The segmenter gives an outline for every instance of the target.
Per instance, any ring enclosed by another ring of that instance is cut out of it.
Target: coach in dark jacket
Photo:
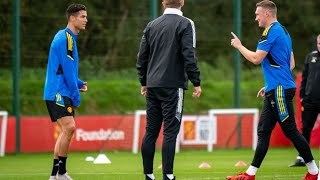
[[[312,52],[308,54],[305,60],[304,67],[302,74],[302,80],[300,90],[300,96],[302,108],[302,133],[306,140],[310,143],[311,133],[317,119],[318,113],[320,113],[320,34],[317,37],[317,50]],[[305,166],[305,163],[302,157],[299,155],[293,164],[289,165],[290,167],[299,166]]]
[[[180,128],[183,109],[183,103],[184,91],[188,86],[188,78],[194,86],[193,97],[199,97],[201,93],[200,80],[200,73],[196,63],[195,48],[196,40],[194,22],[182,15],[181,8],[184,4],[184,0],[163,0],[162,4],[165,9],[164,14],[153,21],[149,22],[144,31],[141,42],[136,64],[141,85],[141,94],[146,96],[147,106],[147,119],[146,130],[141,147],[143,160],[144,171],[147,180],[155,179],[153,172],[153,162],[155,150],[155,143],[159,134],[163,120],[164,124],[164,137],[162,149],[163,180],[171,180],[176,178],[173,175],[173,166],[175,151],[176,138]]]

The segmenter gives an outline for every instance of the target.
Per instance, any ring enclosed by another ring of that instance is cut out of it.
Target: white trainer
[[[67,174],[69,173],[66,173],[62,175],[58,174],[57,176],[57,180],[74,180]]]
[[[49,180],[57,180],[56,176],[50,176]]]

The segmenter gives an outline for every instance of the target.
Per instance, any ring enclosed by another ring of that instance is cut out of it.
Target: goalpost
[[[213,146],[213,142],[217,142],[217,117],[219,115],[240,115],[251,114],[253,115],[252,134],[252,149],[254,150],[256,149],[257,141],[257,130],[258,122],[259,110],[256,108],[248,108],[246,109],[213,109],[209,110],[208,115],[209,113],[210,125],[211,129],[209,132],[209,137],[213,138],[215,139],[211,139],[209,138],[208,142],[208,146],[207,148],[209,152],[212,152]]]
[[[250,143],[249,148],[251,145],[253,150],[255,150],[257,143],[257,130],[259,111],[257,108],[250,108],[246,109],[212,109],[208,111],[208,115],[183,115],[181,125],[180,131],[177,137],[176,146],[176,152],[180,152],[180,146],[183,145],[203,145],[207,146],[208,153],[213,151],[213,145],[218,143],[218,131],[224,131],[225,126],[219,127],[221,120],[218,116],[225,115],[239,115],[243,116],[250,115],[250,118],[246,118],[240,119],[240,123],[244,119],[246,124],[251,128],[245,135],[252,137],[252,145]],[[146,116],[146,110],[136,110],[135,113],[134,122],[133,137],[132,152],[137,155],[139,147],[141,143],[141,129],[144,128],[141,124],[142,118]],[[186,135],[185,129],[188,129],[192,127],[193,131],[192,138],[184,137]],[[225,120],[233,123],[227,124],[227,125],[230,130],[235,122],[235,120],[231,118]],[[185,125],[188,125],[188,127],[184,128]],[[252,132],[252,134],[247,134]]]
[[[8,112],[6,111],[0,111],[0,116],[2,116],[1,131],[0,149],[0,157],[3,157],[5,154],[5,150],[6,136],[7,124],[7,120]]]

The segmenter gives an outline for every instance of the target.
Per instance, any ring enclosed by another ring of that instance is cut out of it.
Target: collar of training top
[[[174,8],[166,8],[163,14],[176,14],[182,16],[183,14],[181,10]]]

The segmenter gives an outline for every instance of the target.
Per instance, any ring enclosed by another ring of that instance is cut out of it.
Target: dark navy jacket
[[[305,60],[304,67],[302,75],[302,80],[300,90],[300,97],[303,98],[310,98],[318,102],[320,102],[320,52],[318,51],[314,51],[307,55],[307,56]]]
[[[163,15],[148,23],[143,33],[137,58],[136,66],[138,71],[139,79],[142,86],[152,87],[181,88],[187,89],[187,85],[188,79],[192,82],[194,86],[200,86],[200,72],[196,63],[196,51],[195,53],[196,40],[195,29],[193,21],[183,16],[180,10],[173,8],[166,8]]]

